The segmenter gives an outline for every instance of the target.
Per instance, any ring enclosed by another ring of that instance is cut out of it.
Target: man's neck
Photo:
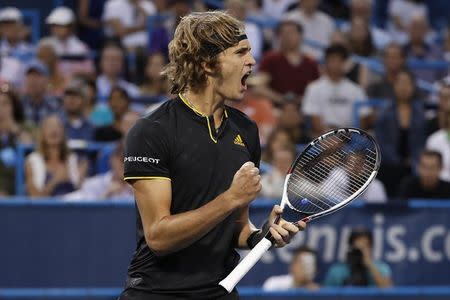
[[[343,78],[344,77],[340,75],[330,74],[328,72],[327,76],[330,81],[334,83],[339,83]]]
[[[186,101],[196,110],[200,113],[206,116],[214,115],[215,123],[217,128],[220,124],[224,108],[224,103],[226,99],[216,93],[215,94],[211,88],[206,88],[200,91],[195,91],[190,89],[186,91],[183,95]]]

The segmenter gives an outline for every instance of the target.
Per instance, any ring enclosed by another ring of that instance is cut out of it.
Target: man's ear
[[[204,70],[205,70],[206,74],[211,76],[215,74],[216,72],[216,68],[214,68],[209,64],[206,62],[202,62],[201,65]]]

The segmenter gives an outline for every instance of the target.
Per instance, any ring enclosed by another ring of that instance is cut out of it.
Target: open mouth
[[[244,75],[241,79],[241,83],[245,90],[247,88],[246,81],[250,75],[251,74],[251,70],[246,73]]]

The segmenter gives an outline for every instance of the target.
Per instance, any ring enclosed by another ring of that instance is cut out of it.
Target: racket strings
[[[377,158],[377,153],[374,144],[366,137],[362,137],[358,134],[350,132],[346,134],[341,133],[321,139],[304,152],[295,166],[288,184],[288,197],[291,207],[299,211],[309,213],[315,213],[329,209],[356,194],[367,182],[376,166]]]

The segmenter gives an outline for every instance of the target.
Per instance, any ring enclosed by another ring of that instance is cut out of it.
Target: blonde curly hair
[[[226,49],[239,43],[244,32],[244,26],[241,22],[224,12],[218,11],[207,12],[193,13],[182,18],[175,31],[174,38],[169,44],[169,64],[164,68],[163,73],[168,79],[170,83],[170,91],[174,94],[183,92],[188,88],[196,91],[202,88],[206,84],[207,76],[204,65],[218,72],[218,53]]]

